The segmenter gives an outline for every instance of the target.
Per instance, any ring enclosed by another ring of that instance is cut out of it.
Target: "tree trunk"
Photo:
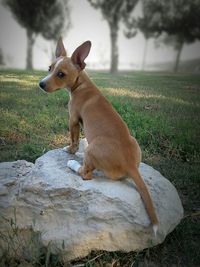
[[[148,38],[145,38],[145,44],[143,54],[142,66],[142,70],[145,70],[146,60],[147,51],[148,45]]]
[[[182,42],[180,42],[177,48],[176,61],[175,59],[174,70],[173,68],[174,72],[177,72],[179,67],[179,65],[181,54],[183,47],[184,43]]]
[[[26,69],[28,70],[32,70],[33,68],[33,62],[32,64],[33,56],[33,50],[34,40],[35,42],[34,38],[33,33],[30,29],[27,29],[27,52],[26,65]]]
[[[118,25],[114,24],[109,24],[110,28],[111,47],[111,59],[110,72],[113,73],[117,73],[118,69]]]

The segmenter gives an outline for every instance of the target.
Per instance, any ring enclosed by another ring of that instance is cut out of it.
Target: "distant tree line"
[[[128,17],[126,21],[126,25],[128,29],[127,37],[132,37],[132,33],[137,29],[142,32],[146,40],[152,37],[156,38],[160,38],[165,44],[173,46],[177,53],[175,62],[174,67],[174,72],[178,71],[178,68],[181,54],[184,44],[188,44],[192,43],[197,40],[200,40],[200,0],[194,0],[190,1],[182,0],[141,0],[142,4],[142,16],[137,19]],[[145,64],[145,55],[144,53],[143,62],[143,68]]]
[[[162,40],[165,44],[173,46],[177,52],[174,67],[174,71],[178,70],[181,54],[184,44],[193,42],[200,39],[200,0],[184,1],[186,0],[97,0],[88,0],[92,7],[100,10],[104,18],[107,22],[110,30],[111,52],[110,69],[112,73],[118,72],[118,60],[119,56],[118,45],[118,35],[121,22],[126,29],[125,36],[132,39],[138,32],[142,32],[146,41],[142,63],[142,68],[145,69],[145,62],[147,51],[148,40],[151,38]],[[70,14],[67,0],[50,0],[46,1],[36,0],[3,0],[6,7],[9,8],[20,25],[26,29],[27,37],[27,54],[26,65],[27,69],[33,69],[32,56],[33,46],[37,35],[40,34],[45,38],[54,42],[58,39],[60,35],[64,35],[70,26]],[[142,15],[137,18],[134,17],[133,12],[138,2],[142,3]]]

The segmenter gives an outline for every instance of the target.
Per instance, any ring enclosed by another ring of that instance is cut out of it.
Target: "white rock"
[[[151,193],[159,221],[159,227],[156,240],[154,237],[152,229],[149,225],[149,219],[140,196],[137,191],[131,179],[127,179],[122,181],[113,181],[106,178],[99,172],[95,172],[94,179],[89,181],[84,181],[74,172],[67,167],[68,160],[76,160],[82,163],[82,159],[75,155],[71,155],[62,149],[57,149],[48,152],[41,157],[37,159],[34,165],[25,161],[20,161],[0,164],[0,213],[6,218],[14,218],[14,210],[16,210],[16,223],[19,229],[25,229],[32,228],[33,231],[41,233],[41,245],[44,246],[52,245],[52,249],[62,248],[66,251],[65,256],[68,261],[76,258],[85,256],[93,250],[122,251],[129,251],[140,250],[157,244],[163,242],[167,234],[171,232],[180,221],[183,216],[183,208],[177,192],[174,186],[157,171],[145,164],[141,162],[140,171]],[[82,148],[77,153],[83,153],[82,149],[86,148],[87,142],[81,141]],[[5,223],[0,223],[1,231],[4,231]]]

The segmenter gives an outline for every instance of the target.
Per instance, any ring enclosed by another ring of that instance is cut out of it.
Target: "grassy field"
[[[200,230],[200,146],[200,76],[188,74],[155,73],[151,72],[126,72],[115,75],[103,72],[92,72],[88,73],[101,90],[104,95],[108,98],[127,124],[132,135],[136,137],[143,151],[143,161],[157,169],[176,186],[185,209],[185,217],[179,225],[166,239],[164,243],[151,249],[147,249],[139,253],[126,253],[117,252],[113,253],[101,252],[102,256],[95,259],[99,252],[95,252],[86,258],[79,261],[80,266],[168,266],[200,266],[199,236]],[[1,124],[0,142],[1,148],[1,161],[13,161],[19,159],[25,159],[32,162],[48,150],[65,146],[68,142],[68,116],[67,105],[69,98],[66,90],[61,90],[53,94],[46,94],[38,89],[38,81],[46,74],[41,72],[9,71],[3,70],[0,74]],[[59,262],[57,266],[63,266]]]

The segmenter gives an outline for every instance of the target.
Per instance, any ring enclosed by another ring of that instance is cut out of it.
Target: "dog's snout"
[[[46,85],[44,81],[40,81],[39,85],[41,89],[42,87],[43,91],[45,89],[45,85]]]

